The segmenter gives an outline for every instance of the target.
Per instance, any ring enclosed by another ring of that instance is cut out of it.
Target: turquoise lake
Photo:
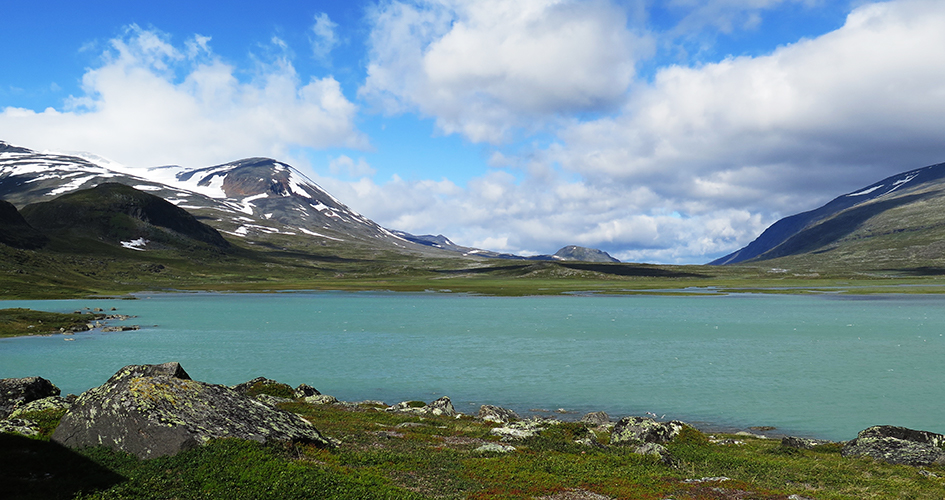
[[[179,361],[195,380],[232,385],[260,375],[294,385],[306,383],[343,400],[429,401],[448,394],[459,412],[475,413],[481,403],[505,406],[528,416],[534,410],[569,410],[562,418],[578,418],[587,411],[605,410],[614,418],[651,412],[710,428],[744,429],[750,426],[776,426],[781,433],[842,440],[873,424],[890,424],[943,433],[945,429],[945,296],[882,295],[872,296],[738,294],[722,296],[607,296],[489,297],[447,294],[295,292],[267,294],[139,294],[135,300],[0,301],[0,308],[21,307],[60,312],[97,307],[138,316],[123,323],[142,325],[140,331],[0,339],[0,378],[38,375],[51,380],[66,393],[79,393],[103,382],[124,365]]]

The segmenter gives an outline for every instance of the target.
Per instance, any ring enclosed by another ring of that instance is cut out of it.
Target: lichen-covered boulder
[[[501,437],[503,441],[519,440],[526,439],[538,435],[544,430],[553,425],[559,424],[562,422],[552,419],[548,419],[538,417],[534,418],[507,423],[501,427],[491,429],[490,434]]]
[[[306,384],[300,384],[295,390],[295,398],[302,399],[313,396],[318,396],[322,394],[318,390],[311,386]]]
[[[20,406],[27,403],[52,396],[59,396],[62,391],[48,380],[40,377],[27,377],[25,378],[16,378],[0,379],[0,419],[7,417]]]
[[[69,399],[58,396],[52,396],[30,402],[20,406],[9,415],[9,418],[19,418],[28,413],[48,411],[69,410],[72,405]]]
[[[945,464],[945,451],[943,447],[945,443],[945,435],[894,426],[883,425],[868,428],[858,433],[857,438],[845,444],[841,452],[844,457],[869,456],[876,460],[897,464],[918,466],[919,465]]]
[[[659,422],[651,418],[630,416],[622,419],[615,424],[611,436],[611,444],[632,443],[653,443],[660,444],[669,442],[678,435],[680,431],[688,425],[680,421]]]
[[[89,390],[81,395],[53,433],[52,440],[68,447],[103,446],[131,453],[141,458],[150,458],[174,454],[200,445],[213,438],[232,437],[262,442],[273,441],[289,441],[311,443],[325,447],[332,445],[312,424],[295,414],[277,409],[244,396],[229,387],[191,380],[178,363],[167,363],[160,365],[133,365],[122,368],[103,385]]]
[[[609,416],[606,412],[599,411],[597,412],[591,412],[586,414],[582,417],[580,421],[587,424],[595,426],[605,426],[611,423]]]
[[[387,408],[387,411],[420,415],[446,416],[453,417],[460,415],[454,408],[448,396],[444,396],[428,404],[424,404],[412,401],[402,402]]]
[[[0,433],[10,433],[19,434],[25,436],[38,436],[42,431],[41,426],[37,423],[30,420],[15,418],[8,419],[0,420]]]
[[[784,447],[810,450],[816,448],[817,446],[821,446],[834,443],[832,441],[808,438],[789,436],[784,436],[781,441],[781,445]]]
[[[520,416],[515,411],[497,406],[491,405],[481,405],[478,416],[481,420],[499,423],[506,423],[520,420]]]

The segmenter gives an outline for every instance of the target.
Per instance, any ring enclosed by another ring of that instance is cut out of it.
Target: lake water
[[[480,404],[494,404],[519,411],[567,409],[573,419],[588,411],[605,410],[614,418],[647,412],[732,430],[769,424],[788,434],[846,440],[870,425],[889,424],[945,433],[945,296],[892,295],[860,297],[743,294],[723,296],[620,296],[486,297],[447,294],[359,293],[319,292],[262,294],[140,294],[137,300],[2,301],[0,308],[21,307],[62,312],[98,307],[139,316],[124,323],[143,325],[142,330],[118,333],[87,332],[74,335],[0,339],[0,378],[38,375],[51,380],[66,393],[77,393],[100,384],[124,365],[179,361],[195,380],[232,385],[260,375],[294,385],[304,382],[345,401],[376,399],[391,403],[416,399],[429,401],[448,394],[459,412],[476,413]]]

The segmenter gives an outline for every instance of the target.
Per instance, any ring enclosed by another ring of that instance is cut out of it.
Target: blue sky
[[[701,264],[745,245],[778,218],[816,207],[834,197],[898,172],[945,160],[945,2],[927,0],[857,1],[797,0],[682,0],[658,1],[489,0],[194,2],[60,2],[7,0],[0,39],[4,60],[0,81],[0,140],[39,150],[88,151],[134,167],[175,163],[196,168],[251,156],[270,156],[294,165],[348,205],[391,229],[446,235],[459,244],[526,254],[551,253],[568,243],[596,247],[627,261]]]

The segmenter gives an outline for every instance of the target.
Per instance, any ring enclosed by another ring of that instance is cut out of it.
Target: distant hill
[[[746,247],[709,263],[719,265],[779,259],[855,267],[892,268],[910,268],[926,266],[939,266],[945,263],[945,163],[898,174],[837,198],[819,208],[779,220]]]
[[[162,249],[201,246],[224,250],[231,246],[218,231],[200,222],[190,213],[158,197],[119,183],[102,183],[95,187],[66,194],[52,200],[28,205],[21,210],[22,218],[33,227],[48,235],[71,240],[90,239],[136,250]]]
[[[562,248],[552,255],[521,256],[513,254],[495,252],[471,247],[467,247],[456,244],[443,235],[415,235],[402,231],[392,231],[398,236],[404,239],[415,243],[462,254],[464,256],[470,256],[503,259],[537,261],[573,261],[596,262],[621,262],[605,252],[600,250],[571,245]]]

